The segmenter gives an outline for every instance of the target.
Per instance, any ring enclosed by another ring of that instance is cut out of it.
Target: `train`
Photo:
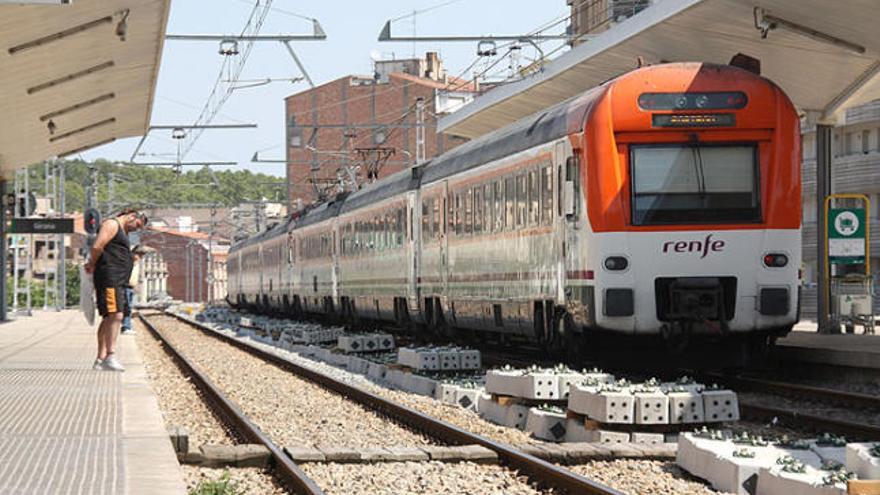
[[[705,63],[668,63],[637,68],[570,99],[456,147],[428,161],[295,214],[270,229],[232,245],[228,259],[228,302],[235,307],[293,317],[324,314],[345,322],[387,321],[426,335],[469,335],[509,344],[526,341],[551,351],[573,351],[613,337],[664,343],[667,349],[679,349],[697,342],[735,342],[761,347],[788,333],[799,319],[801,248],[801,140],[799,114],[781,88],[752,71],[735,66]]]

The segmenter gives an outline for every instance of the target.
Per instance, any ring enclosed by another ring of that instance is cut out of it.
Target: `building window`
[[[870,130],[862,130],[862,141],[861,145],[863,154],[868,154],[870,150],[869,144],[870,140]]]

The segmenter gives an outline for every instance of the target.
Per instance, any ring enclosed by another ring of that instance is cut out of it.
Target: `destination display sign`
[[[73,219],[69,218],[55,219],[48,219],[16,218],[12,220],[11,234],[70,234],[74,233],[74,224]]]

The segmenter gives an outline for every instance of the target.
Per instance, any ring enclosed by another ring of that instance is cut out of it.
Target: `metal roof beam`
[[[862,88],[873,79],[880,74],[880,61],[877,61],[872,65],[832,100],[825,108],[822,113],[821,120],[826,121],[833,119],[835,114],[840,110],[845,107],[848,101]]]

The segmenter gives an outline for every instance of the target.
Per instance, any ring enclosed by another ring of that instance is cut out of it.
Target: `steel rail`
[[[880,440],[880,427],[876,426],[802,413],[792,410],[747,403],[740,401],[739,405],[742,416],[747,418],[767,420],[780,419],[793,424],[805,424],[827,432],[868,440]]]
[[[249,441],[263,445],[269,450],[274,464],[275,469],[281,479],[298,494],[307,495],[324,495],[323,491],[304,472],[247,417],[236,404],[225,396],[221,390],[167,340],[157,328],[143,315],[139,314],[139,319],[154,336],[161,341],[165,348],[183,369],[193,380],[196,385],[227,423],[233,426],[237,433]]]
[[[725,383],[729,386],[756,391],[783,394],[789,394],[801,397],[844,403],[854,406],[880,409],[880,397],[866,394],[832,389],[757,378],[752,378],[740,376],[726,375],[715,373],[707,373],[703,376]]]
[[[320,372],[304,367],[285,358],[219,332],[200,323],[171,312],[165,313],[200,330],[207,335],[214,337],[312,382],[426,434],[447,443],[464,445],[477,444],[496,452],[502,462],[509,466],[518,470],[540,485],[549,486],[572,494],[615,495],[624,495],[619,491],[511,447],[465,430],[456,426],[349,384],[340,381]]]

